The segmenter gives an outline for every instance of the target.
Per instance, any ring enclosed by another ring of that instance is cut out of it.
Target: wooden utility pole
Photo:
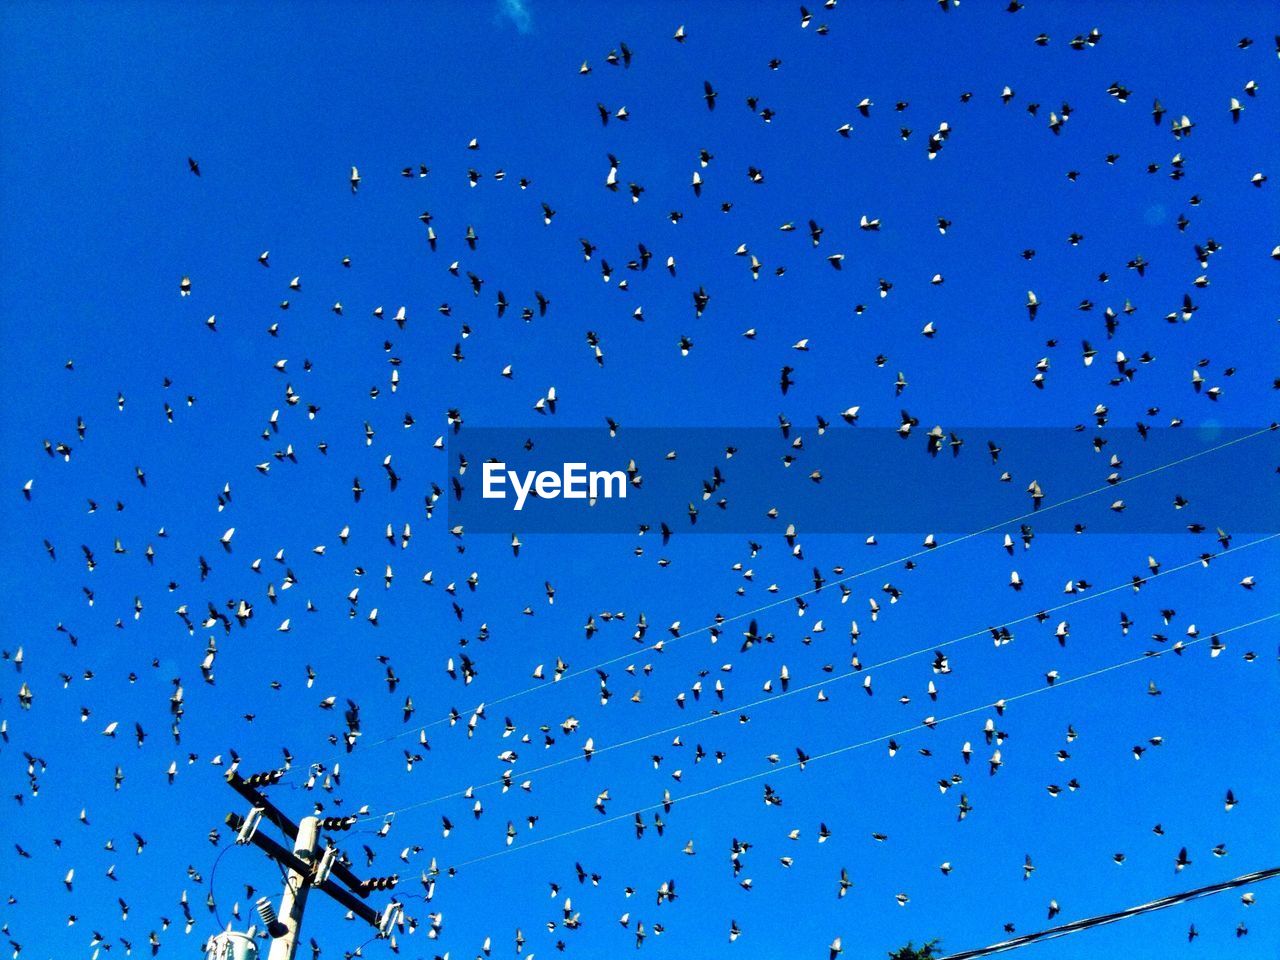
[[[355,817],[305,817],[297,824],[266,798],[259,788],[272,785],[282,778],[284,770],[261,773],[244,778],[232,769],[226,776],[227,783],[252,805],[246,817],[231,813],[226,818],[227,825],[237,832],[237,844],[251,843],[286,869],[286,876],[278,914],[265,897],[258,900],[258,909],[272,939],[267,960],[293,960],[301,934],[303,914],[310,889],[316,888],[377,929],[380,936],[389,936],[400,916],[401,906],[394,900],[380,913],[363,901],[375,890],[392,889],[398,881],[397,875],[360,880],[343,861],[339,849],[330,841],[321,842],[321,832],[346,831],[357,821]],[[281,844],[258,829],[262,820],[276,827],[289,843]]]
[[[308,893],[311,887],[310,877],[291,866],[287,872],[279,909],[279,925],[285,929],[278,935],[273,937],[267,960],[293,960],[300,934],[302,920]]]

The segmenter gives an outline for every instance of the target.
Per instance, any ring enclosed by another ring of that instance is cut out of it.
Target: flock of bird
[[[275,869],[236,847],[220,818],[196,824],[210,845],[156,855],[155,835],[171,829],[163,791],[199,779],[202,810],[239,803],[219,781],[229,772],[282,771],[269,795],[293,815],[353,816],[357,830],[332,834],[357,873],[397,876],[406,914],[388,939],[340,926],[350,943],[314,931],[336,906],[313,896],[304,935],[312,955],[511,956],[592,951],[581,931],[612,929],[637,949],[702,924],[726,945],[766,936],[765,904],[731,899],[817,858],[826,882],[789,893],[831,931],[813,944],[774,939],[799,955],[834,958],[869,936],[843,902],[873,897],[907,908],[913,891],[824,856],[843,832],[842,798],[791,800],[841,769],[922,761],[911,803],[946,802],[953,831],[969,830],[992,789],[1023,790],[1022,757],[1039,752],[1065,772],[1035,789],[1057,800],[1091,788],[1074,757],[1104,719],[1063,717],[1056,741],[1033,741],[1016,727],[1019,711],[1055,711],[1056,689],[1086,682],[1154,699],[1167,694],[1151,660],[1239,659],[1242,669],[1266,670],[1272,535],[1197,514],[1193,491],[1161,505],[1187,532],[1135,547],[1146,560],[1115,582],[1075,569],[1058,600],[1044,600],[1036,517],[1060,509],[1084,529],[1091,509],[1116,511],[1151,494],[1126,468],[1151,430],[1208,424],[1233,393],[1280,389],[1260,347],[1170,370],[1159,348],[1210,322],[1228,328],[1206,293],[1218,259],[1239,258],[1247,274],[1276,269],[1280,250],[1201,231],[1197,212],[1218,198],[1182,188],[1202,140],[1230,137],[1261,113],[1280,51],[1245,37],[1237,45],[1259,77],[1236,87],[1205,78],[1219,104],[1215,117],[1120,80],[1055,104],[1021,103],[1033,122],[1012,136],[1068,144],[1106,110],[1167,137],[1165,154],[1140,160],[1179,217],[1167,225],[1182,259],[1085,262],[982,323],[1044,329],[1043,347],[1000,374],[1016,406],[1053,394],[1058,369],[1073,368],[1090,402],[1054,408],[1056,418],[1107,445],[1097,497],[1002,463],[994,429],[961,454],[966,430],[911,402],[970,322],[942,313],[878,337],[885,350],[841,359],[862,382],[824,382],[816,363],[851,317],[867,324],[905,288],[940,288],[953,279],[927,265],[915,275],[865,276],[857,242],[929,233],[951,243],[971,226],[959,205],[912,224],[855,208],[836,220],[801,209],[783,223],[740,223],[745,194],[774,184],[760,165],[724,170],[723,124],[746,103],[754,137],[832,138],[868,153],[902,148],[929,168],[944,166],[975,112],[1018,108],[1018,92],[995,76],[989,90],[954,90],[954,115],[914,131],[907,99],[831,93],[849,118],[822,131],[787,127],[787,57],[761,59],[763,97],[702,74],[697,30],[673,23],[670,34],[607,43],[570,69],[596,107],[544,119],[564,139],[587,125],[611,137],[596,187],[617,219],[597,237],[562,227],[583,222],[549,179],[506,172],[502,145],[474,138],[428,163],[332,170],[332,190],[357,207],[371,195],[448,178],[475,191],[500,191],[508,227],[541,229],[540,250],[573,268],[519,286],[481,253],[494,239],[452,209],[414,210],[424,271],[448,294],[440,304],[365,301],[361,288],[313,281],[266,239],[242,267],[275,289],[252,356],[276,356],[238,375],[271,385],[267,408],[208,410],[182,374],[139,356],[140,371],[165,385],[160,411],[144,409],[121,387],[59,434],[14,452],[31,477],[7,496],[37,517],[56,471],[76,471],[103,434],[135,458],[132,475],[85,478],[103,492],[77,510],[8,562],[50,564],[64,590],[47,601],[45,621],[4,637],[0,744],[12,789],[2,928],[16,960],[56,943],[36,912],[61,914],[72,943],[94,958],[189,953],[222,927],[249,928],[256,897],[277,895]],[[734,581],[711,618],[616,607],[611,563],[656,566],[655,577],[714,580],[679,552],[698,510],[734,510],[732,463],[709,464],[691,484],[689,514],[657,517],[634,535],[604,538],[589,562],[550,535],[512,534],[497,552],[449,518],[449,502],[477,495],[479,450],[467,449],[469,409],[426,367],[442,356],[475,390],[506,398],[497,419],[538,431],[575,415],[616,435],[628,428],[614,408],[583,409],[579,383],[628,368],[626,327],[654,331],[650,378],[612,381],[614,391],[688,390],[681,364],[716,349],[732,364],[771,355],[768,410],[784,455],[820,471],[820,441],[800,451],[789,432],[890,426],[921,453],[990,457],[992,486],[1025,488],[1025,511],[994,531],[921,532],[908,552],[888,554],[875,535],[840,539],[843,561],[817,565],[829,549],[789,525],[783,503],[754,536],[716,542]],[[628,131],[648,121],[600,77],[643,83],[649,50],[678,44],[688,99],[707,121],[705,145],[681,158],[679,208],[649,210],[652,195],[673,196],[676,160],[650,173],[628,155]],[[927,638],[894,626],[903,610],[947,603],[913,585],[924,569],[970,555],[952,575],[997,585],[1006,613],[998,623],[941,622]],[[141,420],[188,432],[199,411],[229,420],[241,439],[178,486],[166,453],[123,425]],[[717,316],[717,307],[772,284],[825,284],[850,280],[841,316],[779,320]],[[174,315],[204,336],[210,355],[249,308],[203,286],[198,263],[174,269]],[[489,874],[486,889],[527,888],[551,905],[536,917],[489,907],[484,937],[461,942],[447,924],[458,883]],[[584,352],[558,358],[559,383],[522,382],[518,329],[577,328]],[[324,333],[295,316],[351,319],[342,349],[379,373],[364,391],[323,382]],[[667,249],[661,233],[717,217],[741,237],[693,269]],[[1105,27],[1062,38],[1039,32],[1016,0],[1007,7],[1016,42],[1089,54],[1109,41]],[[829,743],[828,712],[888,701],[897,716]],[[1226,445],[1257,452],[1258,471],[1274,475],[1275,435],[1266,409]],[[601,854],[603,833],[678,853],[659,877],[642,860]],[[1164,881],[1228,855],[1169,836]],[[1197,772],[1218,800],[1205,821],[1271,798],[1248,794],[1209,769]],[[830,0],[777,27],[822,38],[851,16]],[[1159,274],[1181,291],[1162,303],[1111,294],[1111,280]],[[519,627],[562,615],[569,604],[582,614],[572,637],[521,644]],[[1059,893],[1043,889],[1041,913],[1011,920],[992,904],[991,939],[1059,917]],[[1102,769],[1173,752],[1161,731],[1143,731]],[[583,317],[573,289],[590,284],[622,292],[614,316]],[[60,746],[30,747],[41,730],[110,774],[62,779]],[[1066,210],[1061,223],[1023,225],[1049,243],[1085,244]],[[1213,188],[1259,195],[1275,214],[1262,156],[1251,176]],[[214,159],[187,157],[184,190],[203,191],[220,173]],[[1027,661],[1013,688],[969,648],[991,641],[987,655]],[[933,872],[947,879],[974,870],[939,837]],[[997,868],[1034,886],[1046,858],[1033,851]],[[1199,610],[1210,590],[1250,605],[1233,621]],[[1234,929],[1212,931],[1220,942],[1249,935],[1249,909],[1266,894],[1246,890]],[[1098,172],[1049,162],[1036,174],[1084,187]],[[989,254],[1011,273],[1038,256],[1015,241]],[[902,368],[892,342],[920,337],[930,361]],[[1150,610],[1134,595],[1183,576],[1187,585]],[[310,542],[310,514],[341,517],[326,542]],[[68,832],[91,837],[97,856],[70,859]],[[45,815],[51,779],[75,822]],[[129,695],[90,693],[105,684],[150,691],[145,709]],[[951,695],[956,666],[986,701]],[[1097,165],[1115,166],[1125,142],[1100,144]],[[502,353],[512,357],[475,372],[468,353]],[[170,512],[153,530],[134,524],[159,502]],[[367,266],[337,249],[340,281]],[[59,376],[81,376],[95,358],[71,356]],[[802,716],[794,725],[751,723],[756,713]],[[1111,628],[1072,629],[1095,609]],[[1135,427],[1111,415],[1120,406],[1143,411]],[[1165,838],[1168,814],[1152,812],[1152,836]],[[1042,292],[1078,287],[1078,305]],[[870,844],[892,849],[888,831],[873,830]],[[258,878],[242,888],[227,878],[234,869]],[[755,793],[749,815],[729,801]],[[959,22],[959,0],[938,1]]]

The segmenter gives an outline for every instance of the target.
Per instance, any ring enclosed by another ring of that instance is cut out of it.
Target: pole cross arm
[[[380,914],[346,889],[330,880],[326,880],[323,884],[314,884],[317,888],[345,907],[362,920],[375,927],[379,926],[381,919]],[[282,865],[304,876],[311,876],[312,868],[293,853],[277,842],[259,832],[255,832],[249,841]],[[226,822],[231,829],[238,830],[243,821],[238,814],[232,813],[227,815]]]
[[[226,782],[238,793],[253,805],[263,809],[263,817],[279,829],[289,840],[296,840],[298,833],[298,826],[258,790],[247,783],[234,769],[226,773]],[[339,862],[334,862],[332,870],[333,874],[361,898],[367,898],[370,892],[347,866]]]

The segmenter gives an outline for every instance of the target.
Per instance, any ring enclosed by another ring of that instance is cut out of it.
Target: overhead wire
[[[1106,666],[1066,679],[1062,679],[1009,696],[1000,698],[941,718],[930,718],[894,732],[849,744],[796,761],[772,766],[767,769],[681,796],[658,802],[530,841],[524,844],[514,845],[455,864],[451,869],[456,870],[572,836],[607,825],[633,819],[638,815],[670,807],[786,771],[846,754],[852,751],[892,740],[997,707],[1003,707],[1039,694],[1071,686],[1126,667],[1160,658],[1175,650],[1180,652],[1203,641],[1206,637],[1202,635],[1183,643],[1180,647],[1151,652]],[[1278,611],[1244,623],[1212,632],[1209,636],[1222,637],[1280,617]]]
[[[910,561],[969,540],[1045,514],[1060,508],[1154,475],[1277,430],[1275,423],[1233,438],[1127,477],[1123,477],[1048,505],[1042,505],[1017,516],[918,550],[830,581],[830,585],[837,586]],[[746,619],[815,594],[820,588],[814,587],[738,613],[718,617],[712,622],[642,648],[646,650],[663,649],[680,640],[719,628],[724,624]],[[539,683],[480,703],[467,711],[472,714],[484,707],[510,702],[634,657],[635,649],[586,667],[566,672],[551,684]],[[455,713],[450,714],[364,744],[362,753],[377,747],[455,720]],[[295,769],[325,768],[349,755],[349,751],[304,764]]]
[[[942,650],[964,641],[989,634],[991,627],[985,627],[969,633],[822,679],[746,703],[739,704],[727,710],[692,718],[686,721],[611,744],[592,748],[593,757],[665,735],[679,732],[700,724],[773,703],[786,698],[858,676],[870,676],[873,671],[928,653]],[[471,795],[474,791],[509,783],[508,778],[499,778],[470,786],[379,813],[371,813],[360,819],[379,819],[393,816],[448,800]],[[1129,580],[1103,590],[1088,593],[1069,601],[1003,622],[1001,626],[1009,626],[1037,619],[1043,614],[1054,613],[1131,588],[1133,582]],[[585,760],[585,753],[578,753],[520,772],[520,776],[526,778],[568,764]],[[1280,533],[1275,533],[1245,543],[1218,554],[1214,558],[1223,557],[1280,538]],[[1148,581],[1203,564],[1201,557],[1179,565],[1165,568],[1143,579]]]
[[[1051,940],[1092,928],[1116,922],[1229,890],[1258,883],[1280,875],[1280,866],[1239,876],[1230,880],[1208,885],[1157,899],[1119,911],[1074,921],[980,948],[947,955],[937,960],[971,960],[1012,950],[1046,940]]]

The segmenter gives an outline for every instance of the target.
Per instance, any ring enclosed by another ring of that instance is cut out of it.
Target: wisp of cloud
[[[511,21],[520,33],[526,34],[532,31],[532,17],[525,0],[499,0],[499,16]]]

